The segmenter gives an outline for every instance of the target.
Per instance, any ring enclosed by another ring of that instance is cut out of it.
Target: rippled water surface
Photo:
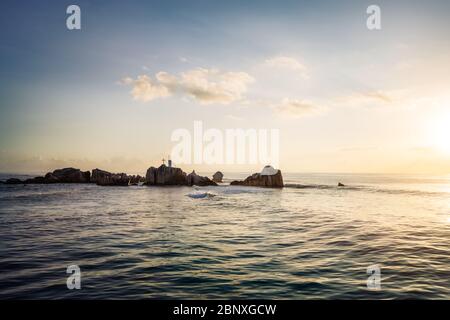
[[[418,298],[450,299],[450,179],[443,177],[379,176],[373,175],[307,175],[285,174],[286,189],[278,190],[223,185],[218,187],[197,188],[179,187],[102,187],[84,184],[72,185],[0,185],[0,298],[36,298],[40,299],[83,298],[293,298],[299,299],[320,298],[358,299],[375,298],[391,299]],[[68,290],[66,286],[66,267],[73,264],[79,265],[82,273],[82,290]],[[374,264],[381,265],[381,291],[371,291],[366,288],[367,267]],[[336,188],[338,180],[345,183],[347,187]]]

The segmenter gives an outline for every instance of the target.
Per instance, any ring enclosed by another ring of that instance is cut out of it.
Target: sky
[[[450,25],[448,1],[199,1],[16,1],[5,0],[0,13],[0,172],[43,173],[61,167],[71,166],[87,170],[97,167],[112,171],[143,173],[148,167],[158,165],[173,149],[172,133],[181,127],[193,132],[194,121],[202,121],[204,129],[211,128],[224,132],[228,129],[279,130],[279,167],[286,172],[409,173],[450,174]],[[262,164],[192,164],[180,165],[184,170],[258,172]],[[73,3],[81,8],[81,30],[68,30],[66,8]],[[377,4],[381,10],[381,30],[369,30],[366,25],[368,5]]]

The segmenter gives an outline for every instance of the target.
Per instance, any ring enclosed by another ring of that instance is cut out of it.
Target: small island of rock
[[[144,178],[138,175],[137,176],[133,175],[131,176],[124,173],[111,173],[97,168],[92,170],[91,183],[95,183],[101,186],[121,186],[136,185],[140,182],[144,182]]]
[[[271,166],[265,166],[261,173],[255,173],[242,181],[232,181],[229,185],[253,186],[260,187],[283,188],[284,186],[282,175],[280,170],[275,169]]]
[[[213,177],[212,181],[216,182],[217,183],[222,183],[223,181],[222,182],[223,176],[224,176],[222,172],[218,171],[213,175]]]
[[[167,185],[190,186],[194,185],[201,186],[214,185],[218,185],[208,178],[197,175],[194,170],[189,176],[179,168],[173,167],[169,167],[164,164],[159,167],[160,168],[151,167],[147,170],[146,177],[145,185],[160,185],[158,186]]]

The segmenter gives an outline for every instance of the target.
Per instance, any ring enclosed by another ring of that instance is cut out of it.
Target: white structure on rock
[[[274,169],[272,166],[268,165],[264,167],[260,174],[262,176],[269,176],[277,174],[279,170]]]

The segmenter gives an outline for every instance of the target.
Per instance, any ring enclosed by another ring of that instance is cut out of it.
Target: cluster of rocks
[[[91,183],[95,183],[102,186],[120,186],[137,185],[141,182],[145,182],[145,179],[139,175],[128,175],[125,173],[111,173],[97,168],[97,169],[92,170]]]
[[[255,173],[248,177],[244,180],[240,181],[241,180],[232,181],[229,185],[252,186],[257,187],[261,187],[280,188],[284,187],[282,175],[280,170],[276,170],[270,166],[266,166],[261,173]]]
[[[116,185],[121,186],[136,184],[140,182],[144,182],[144,178],[137,175],[130,176],[124,173],[117,174],[98,169],[92,170],[92,176],[90,171],[81,171],[80,169],[70,168],[65,168],[63,169],[58,169],[48,173],[44,176],[40,176],[24,180],[13,178],[9,179],[4,182],[6,184],[44,184],[67,183],[96,183],[97,185],[112,186]]]
[[[6,180],[5,184],[42,184],[65,183],[90,183],[90,171],[81,171],[80,169],[70,168],[65,168],[63,169],[58,169],[48,173],[44,176],[40,176],[24,180],[13,178]]]
[[[194,170],[190,174],[186,174],[182,169],[169,166],[164,164],[157,168],[151,167],[147,170],[145,178],[138,175],[128,175],[125,173],[112,173],[96,168],[91,171],[81,171],[80,169],[70,168],[58,169],[48,173],[46,175],[24,180],[12,178],[2,183],[11,184],[43,184],[66,183],[93,183],[103,186],[121,186],[136,185],[140,183],[151,186],[163,186],[167,185],[180,186],[217,186],[217,183],[221,183],[224,175],[219,171],[214,174],[212,180],[207,177],[198,175]],[[256,173],[248,177],[242,181],[233,181],[230,185],[237,185],[261,187],[283,188],[283,179],[280,170],[276,170],[270,166],[266,166],[261,173]]]
[[[195,170],[193,170],[187,177],[187,181],[188,185],[193,186],[191,185],[202,186],[208,186],[210,185],[217,186],[217,183],[207,177],[203,176],[200,176],[195,173]]]
[[[154,185],[158,186],[165,185],[190,186],[194,185],[201,186],[215,186],[218,184],[207,177],[199,176],[194,171],[188,175],[179,168],[169,167],[163,164],[159,168],[151,167],[147,170],[145,180],[145,185]]]

